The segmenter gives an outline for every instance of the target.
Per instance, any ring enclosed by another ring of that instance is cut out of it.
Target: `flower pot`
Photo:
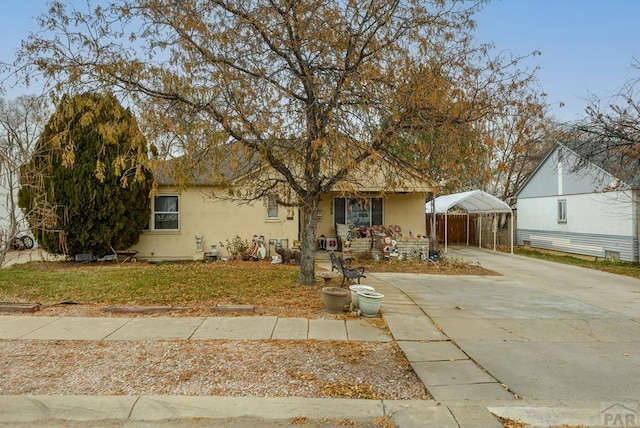
[[[352,307],[354,308],[358,308],[359,306],[358,291],[375,291],[375,288],[370,286],[359,284],[356,284],[349,286],[351,297]]]
[[[347,303],[349,292],[345,289],[337,287],[324,287],[322,290],[322,297],[326,308],[329,313],[338,314],[342,313]]]
[[[380,293],[373,291],[358,291],[358,302],[361,313],[364,317],[374,317],[378,314],[381,304],[384,295]]]

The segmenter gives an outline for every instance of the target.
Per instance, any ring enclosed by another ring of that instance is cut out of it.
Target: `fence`
[[[479,242],[479,236],[480,222],[482,227],[481,234],[483,247],[493,247],[494,238],[493,229],[494,226],[493,215],[483,215],[481,223],[477,214],[459,214],[453,213],[446,216],[448,245],[466,245],[466,244],[478,246]],[[498,227],[496,233],[496,244],[509,246],[511,241],[510,238],[510,221],[507,215],[498,214],[496,218],[498,222]],[[436,235],[440,246],[444,246],[445,232],[445,215],[439,213],[436,217]],[[431,219],[429,213],[426,216],[427,232],[430,230]]]

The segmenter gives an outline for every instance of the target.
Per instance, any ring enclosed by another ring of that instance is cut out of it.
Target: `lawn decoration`
[[[282,264],[289,264],[293,260],[296,264],[300,264],[301,254],[299,250],[295,249],[284,248],[280,242],[277,242],[275,252],[280,255],[282,260]]]

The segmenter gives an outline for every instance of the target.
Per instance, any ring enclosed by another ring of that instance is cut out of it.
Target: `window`
[[[354,227],[369,227],[372,225],[383,225],[382,212],[382,198],[334,198],[334,220],[336,224],[347,224]]]
[[[558,223],[566,223],[567,221],[567,201],[563,199],[564,200],[558,200]]]
[[[153,230],[179,230],[179,213],[178,196],[157,196],[154,198],[153,215]]]
[[[269,195],[267,198],[267,219],[278,219],[279,217],[279,213],[276,195]]]

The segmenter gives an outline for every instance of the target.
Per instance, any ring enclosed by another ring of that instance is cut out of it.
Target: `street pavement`
[[[354,321],[267,317],[135,318],[67,318],[0,315],[0,340],[150,340],[159,339],[194,340],[216,338],[235,339],[366,340],[383,341],[395,340],[434,399],[413,401],[236,397],[115,396],[90,397],[44,396],[0,396],[0,426],[62,426],[60,422],[97,426],[228,426],[267,427],[286,426],[292,418],[355,420],[369,427],[375,418],[386,416],[400,428],[425,427],[502,427],[492,414],[526,422],[533,426],[576,425],[591,426],[630,426],[640,422],[640,330],[640,281],[600,272],[469,247],[449,247],[448,257],[479,264],[502,274],[497,276],[453,276],[386,273],[368,274],[364,282],[385,295],[381,309],[389,331]]]

